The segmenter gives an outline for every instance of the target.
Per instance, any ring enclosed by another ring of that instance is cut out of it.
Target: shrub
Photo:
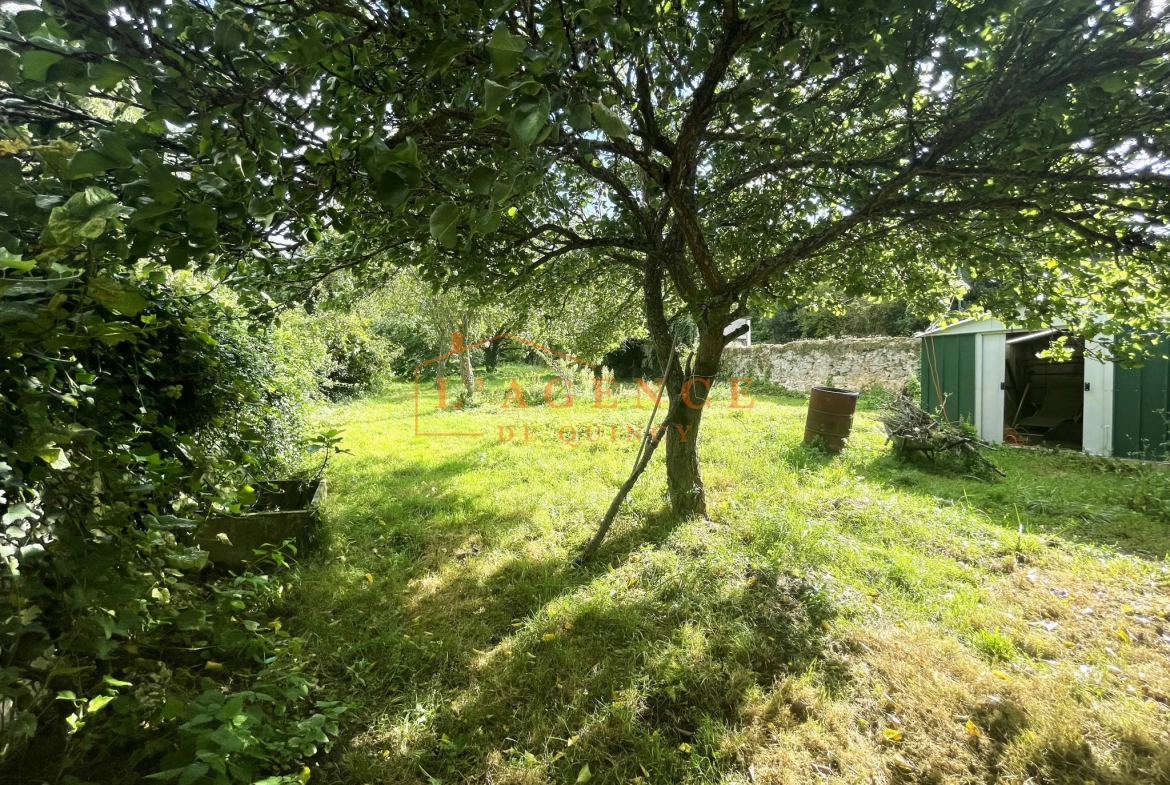
[[[387,366],[395,376],[407,379],[413,379],[417,367],[437,356],[435,344],[427,327],[420,318],[395,318],[383,317],[376,322],[373,329],[393,350],[393,357]],[[420,369],[420,378],[429,379],[434,378],[437,364],[433,363]]]
[[[127,277],[70,275],[40,269],[24,271],[19,303],[29,318],[0,332],[0,414],[7,424],[0,435],[0,492],[6,530],[0,549],[6,569],[0,572],[0,648],[7,654],[0,687],[6,720],[0,730],[4,766],[27,760],[40,765],[40,779],[83,776],[88,781],[139,782],[147,775],[194,784],[295,776],[304,759],[329,742],[340,706],[313,705],[314,682],[303,671],[299,641],[279,628],[280,582],[261,575],[218,580],[200,575],[207,553],[185,544],[186,535],[209,510],[238,510],[251,478],[286,470],[300,460],[302,398],[285,386],[296,374],[282,374],[270,337],[232,325],[232,312],[208,297],[186,302],[169,289]],[[33,738],[39,746],[25,758],[21,753]]]
[[[329,310],[310,314],[295,312],[286,316],[283,322],[284,340],[298,344],[302,362],[312,367],[313,386],[325,397],[335,400],[376,390],[380,382],[388,373],[401,351],[374,330],[371,320],[359,314],[340,310]]]

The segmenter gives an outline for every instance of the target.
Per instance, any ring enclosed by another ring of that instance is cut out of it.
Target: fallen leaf
[[[973,737],[978,738],[981,736],[981,732],[977,726],[969,719],[965,722],[965,728],[968,734],[969,734]]]
[[[374,579],[373,575],[370,573],[366,573],[364,577],[369,584],[373,583]]]
[[[892,742],[899,742],[903,740],[903,735],[902,731],[892,728],[886,728],[882,730],[886,739]]]
[[[303,785],[306,783],[308,783],[311,777],[311,771],[309,767],[305,766],[302,769],[297,778],[299,782]]]
[[[689,754],[692,752],[692,746],[685,742],[678,744],[678,749],[684,753]]]
[[[998,678],[1004,680],[1010,680],[1010,675],[1004,671],[1000,670],[992,670],[991,673]]]
[[[224,667],[221,663],[213,661],[208,661],[204,665],[205,669],[212,670],[222,669]]]
[[[227,533],[221,532],[216,535],[216,540],[222,544],[232,546],[232,544]]]
[[[1129,643],[1131,642],[1131,638],[1127,632],[1123,629],[1118,629],[1116,632],[1117,637],[1124,642]]]
[[[547,642],[553,641],[556,637],[555,634],[550,632],[543,635],[542,637],[542,641]]]
[[[590,781],[592,777],[588,763],[581,768],[575,783],[586,783]]]
[[[572,746],[579,741],[579,735],[574,735],[569,737],[567,741],[566,746]]]
[[[912,771],[913,767],[911,763],[898,753],[893,756],[893,761],[897,767],[905,771]]]

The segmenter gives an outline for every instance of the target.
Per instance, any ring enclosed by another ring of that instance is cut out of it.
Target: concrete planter
[[[315,543],[319,521],[319,506],[326,496],[326,481],[322,479],[309,482],[290,480],[264,482],[257,485],[257,501],[251,512],[239,515],[209,517],[195,532],[194,544],[207,551],[211,563],[232,569],[240,569],[257,559],[256,550],[275,547],[289,540],[294,543],[298,556],[303,554]]]

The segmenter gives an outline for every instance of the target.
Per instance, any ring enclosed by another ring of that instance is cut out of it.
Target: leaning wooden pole
[[[587,563],[595,554],[616,517],[624,500],[648,465],[659,443],[665,436],[665,422],[655,431],[653,424],[663,395],[666,391],[666,378],[669,373],[676,346],[672,343],[664,371],[663,384],[657,395],[630,475],[619,489],[606,512],[598,529],[592,538],[588,541],[578,559],[580,563]]]

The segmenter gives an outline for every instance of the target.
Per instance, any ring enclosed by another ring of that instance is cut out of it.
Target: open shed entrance
[[[1054,328],[1038,331],[1010,333],[1006,336],[1004,399],[1005,440],[1021,444],[1053,446],[1081,450],[1083,443],[1085,359],[1083,343],[1063,331]],[[1061,336],[1068,336],[1068,345],[1073,355],[1065,360],[1055,360],[1039,356]]]

